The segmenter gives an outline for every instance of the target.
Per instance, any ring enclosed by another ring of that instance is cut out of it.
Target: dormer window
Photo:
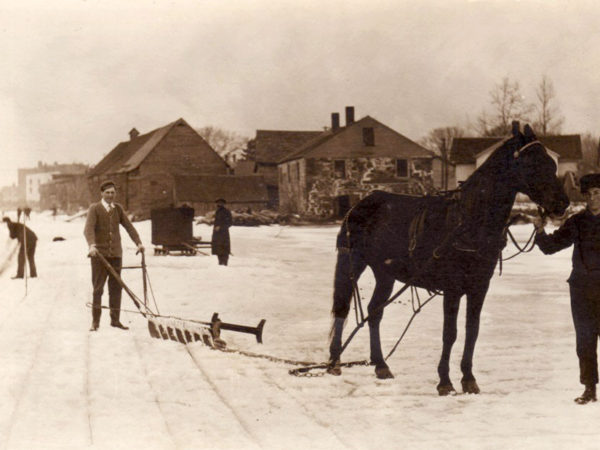
[[[374,146],[375,144],[374,128],[372,127],[366,127],[362,129],[363,133],[363,142],[365,146]]]

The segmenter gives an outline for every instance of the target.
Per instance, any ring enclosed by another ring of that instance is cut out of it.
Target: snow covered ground
[[[30,225],[39,236],[37,258],[39,278],[24,281],[10,279],[17,269],[14,253],[8,267],[0,266],[1,313],[0,318],[0,449],[226,449],[233,448],[298,449],[372,449],[379,448],[415,449],[598,448],[600,403],[578,406],[572,400],[581,393],[566,280],[570,269],[570,249],[548,257],[536,250],[506,262],[500,277],[497,270],[484,307],[473,369],[483,393],[440,398],[436,393],[438,359],[441,351],[441,298],[436,298],[418,315],[396,353],[388,361],[396,379],[381,381],[375,378],[371,367],[348,367],[340,377],[294,377],[287,374],[292,365],[212,350],[198,342],[186,345],[150,338],[143,317],[123,312],[121,320],[132,328],[128,332],[111,328],[105,311],[97,333],[90,333],[91,313],[85,304],[91,300],[90,268],[82,233],[84,218],[69,222],[43,214],[33,215]],[[286,227],[232,228],[233,256],[228,267],[218,266],[215,256],[153,256],[149,221],[135,224],[148,248],[147,265],[160,312],[208,322],[215,311],[226,322],[255,326],[264,317],[264,345],[257,344],[252,335],[222,331],[229,348],[295,360],[326,361],[337,227]],[[390,350],[413,312],[407,295],[387,308],[382,326],[384,353]],[[362,329],[344,354],[344,361],[368,358],[368,331]],[[451,364],[454,385],[460,387],[459,365],[464,335],[463,314]],[[129,286],[142,296],[141,272],[129,270],[123,276]],[[0,228],[0,246],[6,260],[14,245],[5,228]],[[139,264],[132,242],[125,236],[125,264]],[[373,281],[367,273],[360,282],[363,297],[369,297]],[[516,235],[524,242],[533,228],[525,225],[513,227]],[[198,224],[194,234],[209,239],[210,227]],[[123,308],[135,309],[124,292]],[[346,332],[355,325],[351,316]]]

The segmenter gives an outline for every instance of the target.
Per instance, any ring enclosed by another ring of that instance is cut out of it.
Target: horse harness
[[[346,247],[339,247],[338,251],[348,253],[350,260],[350,277],[352,285],[352,295],[354,300],[357,325],[343,344],[339,355],[341,355],[359,329],[369,320],[369,316],[364,316],[357,280],[353,271],[350,232],[348,221],[351,213],[356,205],[354,205],[346,214],[343,220],[346,226]],[[423,236],[428,209],[424,207],[411,221],[409,228],[409,255],[412,257],[418,241]],[[501,249],[499,253],[500,275],[502,271],[502,261],[511,259],[521,253],[532,251],[534,245],[533,238],[536,232],[534,231],[524,246],[520,247],[509,228],[515,218],[505,225],[502,234],[505,243],[508,235],[517,249],[517,253],[503,260]],[[463,217],[460,213],[458,223],[444,238],[439,246],[434,249],[431,256],[421,268],[422,270],[434,260],[442,257],[441,250],[445,249],[454,237],[455,238],[463,222]],[[386,360],[393,354],[403,338],[415,317],[427,303],[443,292],[427,290],[431,297],[421,303],[417,293],[418,304],[416,308],[413,296],[413,314],[399,338],[385,359]],[[400,289],[377,308],[372,314],[389,305],[410,287],[411,293],[414,297],[414,286],[409,282],[418,277],[414,275]],[[311,369],[324,368],[328,365],[316,365],[294,370],[289,370],[290,374],[298,376],[308,376]],[[514,159],[518,158],[523,151],[538,143],[542,145],[540,141],[536,140],[525,145],[514,152]],[[447,207],[446,221],[451,220],[451,211],[458,203]],[[364,360],[348,363],[350,365],[365,364]],[[462,191],[458,189],[447,193],[460,195]],[[458,248],[453,246],[457,251],[472,251]],[[523,178],[519,169],[519,176]]]

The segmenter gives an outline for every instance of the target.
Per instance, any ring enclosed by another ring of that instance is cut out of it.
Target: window
[[[366,146],[374,146],[375,144],[374,128],[370,127],[367,127],[362,129],[363,133],[363,141]]]
[[[345,178],[346,176],[345,160],[335,160],[334,163],[334,178],[338,179]]]
[[[397,159],[396,162],[396,175],[397,177],[406,178],[409,176],[408,164],[408,160],[404,159]]]

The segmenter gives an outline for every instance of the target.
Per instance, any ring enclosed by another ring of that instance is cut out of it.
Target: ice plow
[[[263,330],[266,320],[262,319],[256,327],[227,323],[220,320],[218,313],[214,313],[210,321],[202,321],[161,314],[152,294],[154,307],[150,306],[148,299],[148,288],[150,284],[144,254],[141,253],[141,266],[125,266],[121,269],[141,269],[143,277],[143,299],[139,298],[127,285],[116,270],[110,265],[103,255],[99,254],[97,256],[109,273],[119,284],[132,300],[137,310],[120,310],[141,314],[147,321],[148,330],[151,337],[159,339],[170,340],[185,344],[199,341],[211,348],[220,349],[226,349],[226,343],[221,336],[222,330],[251,334],[255,336],[257,343],[263,343]],[[111,308],[102,307],[106,310]]]

